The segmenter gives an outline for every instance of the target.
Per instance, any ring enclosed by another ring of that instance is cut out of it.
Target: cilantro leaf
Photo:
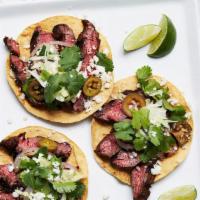
[[[47,147],[43,147],[39,148],[39,149],[35,155],[34,156],[34,157],[38,157],[39,154],[43,154],[44,157],[47,157],[48,153],[48,151]]]
[[[100,52],[99,53],[98,51],[97,56],[99,59],[100,60],[96,63],[99,65],[105,67],[105,70],[106,72],[113,71],[114,67],[112,60],[107,57],[104,53]]]
[[[45,81],[47,81],[51,75],[50,74],[47,70],[42,70],[40,75],[42,80]]]
[[[136,73],[137,78],[139,82],[142,82],[146,80],[152,76],[152,69],[148,66],[143,66],[143,67],[138,69]]]
[[[59,63],[61,66],[65,71],[69,71],[76,68],[77,67],[79,62],[81,59],[81,55],[80,48],[76,46],[71,46],[73,47],[66,47],[62,50],[60,54],[61,58],[59,62]]]
[[[37,165],[35,161],[30,159],[30,158],[27,157],[26,159],[22,159],[20,162],[19,167],[19,169],[32,169],[36,167]]]
[[[140,130],[136,133],[136,137],[133,142],[134,147],[136,151],[140,151],[146,148],[146,147],[148,140],[148,139],[145,133],[141,130]]]
[[[151,125],[149,130],[148,133],[149,138],[151,143],[155,146],[159,146],[161,142],[162,139],[163,141],[163,132],[161,128],[162,127],[156,127],[158,126]]]
[[[169,119],[173,121],[178,121],[176,122],[182,121],[186,119],[185,115],[186,113],[186,111],[184,107],[180,105],[176,106],[171,105],[168,101],[164,100],[163,101],[163,105],[165,108],[166,109],[169,111]]]
[[[84,83],[85,80],[84,77],[75,70],[71,70],[73,71],[63,73],[61,74],[56,74],[51,76],[48,81],[48,86],[45,88],[44,93],[45,102],[48,104],[50,104],[55,100],[57,92],[63,87],[65,87],[68,91],[70,95],[69,97],[69,101],[75,95],[77,94],[82,87]]]
[[[36,177],[34,176],[34,172],[32,171],[28,172],[24,171],[20,173],[20,178],[22,182],[25,186],[28,186],[34,189],[39,190],[42,186],[43,188],[43,185],[46,181],[38,177]]]
[[[133,128],[138,130],[142,128],[143,127],[144,129],[148,128],[150,124],[149,117],[149,110],[145,108],[141,108],[141,109],[137,111],[138,110],[133,110],[132,126]]]
[[[75,190],[68,194],[67,195],[67,199],[70,198],[68,199],[76,200],[81,198],[82,197],[86,187],[85,186],[83,183],[79,182],[75,183],[77,184],[77,186]]]
[[[132,141],[134,135],[134,131],[131,125],[131,121],[127,120],[124,120],[124,121],[116,123],[114,123],[113,128],[114,126],[115,133],[114,133],[117,139],[124,141]]]
[[[44,56],[46,51],[46,47],[47,46],[43,45],[39,53],[39,56]]]
[[[132,141],[134,133],[133,129],[129,128],[129,129],[122,131],[116,132],[114,133],[116,137],[118,140],[127,141]]]
[[[156,147],[153,145],[148,145],[147,148],[143,151],[144,152],[140,154],[140,158],[143,163],[145,163],[156,157],[158,153],[158,151],[157,147]]]

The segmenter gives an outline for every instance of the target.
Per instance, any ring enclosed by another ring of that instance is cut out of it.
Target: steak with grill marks
[[[10,55],[10,64],[11,68],[13,71],[15,75],[16,81],[18,84],[22,84],[24,81],[25,83],[25,81],[27,77],[27,66],[28,64],[20,59],[19,57],[14,55]]]
[[[81,49],[82,54],[83,58],[83,60],[81,68],[82,71],[85,71],[87,66],[90,64],[90,60],[96,55],[99,49],[100,43],[99,34],[96,30],[93,24],[87,20],[82,20],[83,27],[84,27],[82,32],[81,33],[78,38],[77,44]]]
[[[114,134],[113,133],[109,133],[111,134],[106,135],[98,145],[95,151],[97,155],[103,158],[107,158],[108,159],[115,155],[116,154],[120,151],[120,148],[118,144]]]
[[[1,188],[3,188],[7,191],[11,191],[17,187],[21,186],[21,185],[18,178],[16,173],[14,171],[10,171],[9,169],[9,165],[7,164],[5,165],[0,165],[0,184]]]
[[[31,52],[39,45],[44,43],[48,43],[52,41],[54,41],[54,39],[52,35],[52,33],[41,30],[43,29],[39,26],[37,26],[34,31],[30,42],[30,52]]]
[[[84,106],[84,97],[82,93],[79,98],[74,102],[73,106],[73,110],[76,112],[80,112],[84,110],[85,109]]]
[[[134,152],[129,152],[121,150],[121,151],[118,152],[111,160],[111,164],[115,167],[119,169],[128,170],[132,169],[137,165],[139,164],[140,160],[138,155]]]
[[[133,192],[133,199],[136,200],[147,200],[150,194],[150,188],[153,182],[154,182],[155,176],[151,174],[150,170],[150,166],[146,165],[142,165],[134,168],[131,173],[131,184]]]
[[[59,24],[55,26],[54,25],[53,32],[53,36],[55,40],[61,41],[66,43],[66,46],[71,47],[76,44],[76,39],[74,35],[73,31],[68,25],[64,24]]]
[[[12,194],[13,193],[6,193],[2,191],[0,191],[0,200],[20,200],[20,198],[14,198]]]
[[[94,115],[95,118],[101,120],[101,121],[110,122],[118,122],[123,120],[127,118],[127,117],[124,113],[122,109],[122,100],[118,99],[114,100],[113,100],[103,106],[101,110],[96,112]]]
[[[4,42],[6,46],[12,55],[19,56],[20,55],[20,51],[18,42],[11,38],[5,37],[4,40]]]
[[[72,149],[70,145],[71,144],[66,143],[68,142],[64,142],[62,143],[58,143],[57,147],[54,153],[59,157],[60,157],[64,160],[68,159],[69,155],[70,156]]]

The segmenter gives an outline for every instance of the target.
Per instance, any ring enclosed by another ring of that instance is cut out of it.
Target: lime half
[[[152,42],[150,46],[147,55],[148,53],[148,56],[156,58],[162,57],[170,53],[174,47],[174,46],[176,42],[176,30],[173,24],[169,18],[165,15],[164,14],[159,25],[161,27],[161,31],[158,36]]]
[[[161,29],[158,25],[148,24],[150,25],[146,25],[140,26],[135,29],[125,38],[123,46],[125,51],[130,51],[135,50],[142,47],[146,45],[157,37],[161,30]]]
[[[174,189],[170,190],[167,192],[161,195],[158,199],[159,200],[195,200],[197,196],[197,192],[195,187],[192,185],[184,185],[186,186],[181,186]]]

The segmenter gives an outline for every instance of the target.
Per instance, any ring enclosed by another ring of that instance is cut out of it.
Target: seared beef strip
[[[18,144],[16,148],[17,153],[20,153],[26,150],[31,148],[35,148],[39,147],[39,138],[37,137],[29,138],[25,138],[25,133],[22,138],[21,136],[18,143]]]
[[[134,152],[129,152],[121,150],[122,151],[120,151],[112,158],[111,159],[111,164],[115,167],[119,169],[125,170],[129,170],[134,168],[135,166],[139,164],[140,160],[138,154]]]
[[[133,199],[136,200],[147,200],[150,194],[150,188],[152,183],[154,182],[155,176],[151,174],[150,170],[150,166],[146,165],[142,165],[134,168],[131,173],[131,182],[133,193]]]
[[[9,169],[9,165],[7,164],[5,165],[0,165],[0,184],[3,189],[4,187],[6,191],[11,191],[17,187],[21,186],[21,185],[18,178],[16,173],[14,171],[10,171]]]
[[[82,33],[79,35],[78,40],[78,45],[81,49],[82,54],[83,58],[83,60],[81,70],[84,71],[85,71],[86,67],[90,64],[90,60],[96,55],[99,49],[100,43],[99,34],[96,30],[93,24],[87,20],[82,20],[83,26],[84,27]]]
[[[172,132],[171,133],[176,139],[179,145],[180,146],[182,147],[183,146],[189,141],[191,140],[191,136],[192,128],[188,122],[186,121],[181,122],[175,123],[175,127],[174,125]]]
[[[98,145],[95,151],[97,154],[99,156],[103,158],[110,158],[116,154],[120,151],[120,148],[118,144],[114,134],[113,133],[109,133],[111,134],[106,135]]]
[[[22,84],[24,81],[25,83],[25,81],[27,77],[27,63],[21,60],[18,56],[12,55],[10,55],[10,65],[12,70],[14,71],[15,75],[16,81],[18,84]]]
[[[25,133],[23,133],[18,136],[12,137],[2,141],[0,144],[0,146],[2,146],[4,148],[14,157],[19,153],[32,148],[38,148],[40,147],[39,142],[41,138],[42,137],[25,138]],[[52,153],[54,153],[59,157],[60,157],[64,160],[68,159],[71,153],[71,147],[69,143],[64,142],[62,143],[57,143],[57,147],[55,151]]]
[[[25,137],[25,133],[23,133],[17,136],[11,137],[2,141],[0,144],[0,146],[4,148],[4,150],[5,148],[7,152],[14,157],[15,157],[17,153],[16,150],[17,147],[19,142],[20,138],[24,138]]]
[[[6,193],[2,191],[0,191],[0,200],[18,200],[21,198],[14,198],[12,194],[13,193]]]
[[[12,55],[19,56],[20,55],[20,51],[18,42],[14,40],[11,38],[5,37],[4,40],[4,42],[6,46]]]
[[[60,157],[64,160],[65,160],[70,156],[72,149],[70,145],[71,144],[69,144],[66,142],[62,143],[58,143],[57,148],[54,153],[56,154],[56,156]]]
[[[34,31],[30,42],[30,52],[31,52],[39,45],[44,43],[48,43],[52,41],[54,41],[54,39],[52,35],[52,33],[41,30],[43,29],[39,26],[37,26]]]
[[[74,35],[73,31],[68,25],[64,24],[59,24],[55,26],[54,25],[53,32],[53,36],[55,40],[61,41],[66,43],[66,46],[71,47],[76,44],[76,39]]]
[[[103,106],[101,110],[96,112],[94,115],[95,118],[106,122],[118,122],[123,120],[127,118],[127,117],[124,113],[122,109],[122,100],[118,99],[114,100],[113,100]]]
[[[84,97],[82,93],[79,98],[74,102],[73,106],[73,110],[76,112],[80,112],[84,110],[85,109],[84,106]]]

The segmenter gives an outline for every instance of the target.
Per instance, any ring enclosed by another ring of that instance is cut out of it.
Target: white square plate
[[[2,41],[4,36],[11,36],[14,38],[27,26],[50,16],[59,15],[73,15],[91,20],[96,26],[107,38],[111,45],[115,67],[115,79],[118,80],[135,73],[136,69],[144,65],[151,65],[155,74],[159,74],[175,84],[184,94],[192,108],[195,122],[195,135],[191,151],[186,161],[171,174],[163,180],[153,185],[150,200],[156,200],[161,193],[171,188],[185,184],[194,184],[199,191],[200,185],[200,142],[199,134],[200,130],[199,122],[200,118],[199,112],[200,102],[200,59],[199,46],[200,42],[199,38],[200,34],[199,11],[200,13],[198,0],[170,0],[166,1],[152,0],[112,0],[108,1],[104,0],[98,1],[82,0],[64,0],[38,1],[6,1],[0,0],[6,4],[0,4],[0,91],[0,139],[4,138],[8,133],[19,128],[30,125],[40,125],[60,131],[66,134],[78,144],[83,150],[87,156],[89,171],[89,191],[88,200],[101,200],[105,199],[114,200],[132,200],[131,188],[120,183],[97,165],[94,159],[91,146],[90,127],[90,118],[84,121],[73,125],[61,125],[47,122],[36,118],[26,112],[16,99],[9,87],[6,80],[5,67],[7,52]],[[146,47],[134,52],[128,54],[124,54],[122,46],[124,39],[128,32],[139,25],[159,22],[162,13],[166,14],[171,18],[177,29],[177,42],[175,47],[171,54],[161,59],[153,59],[146,56],[147,49]]]

